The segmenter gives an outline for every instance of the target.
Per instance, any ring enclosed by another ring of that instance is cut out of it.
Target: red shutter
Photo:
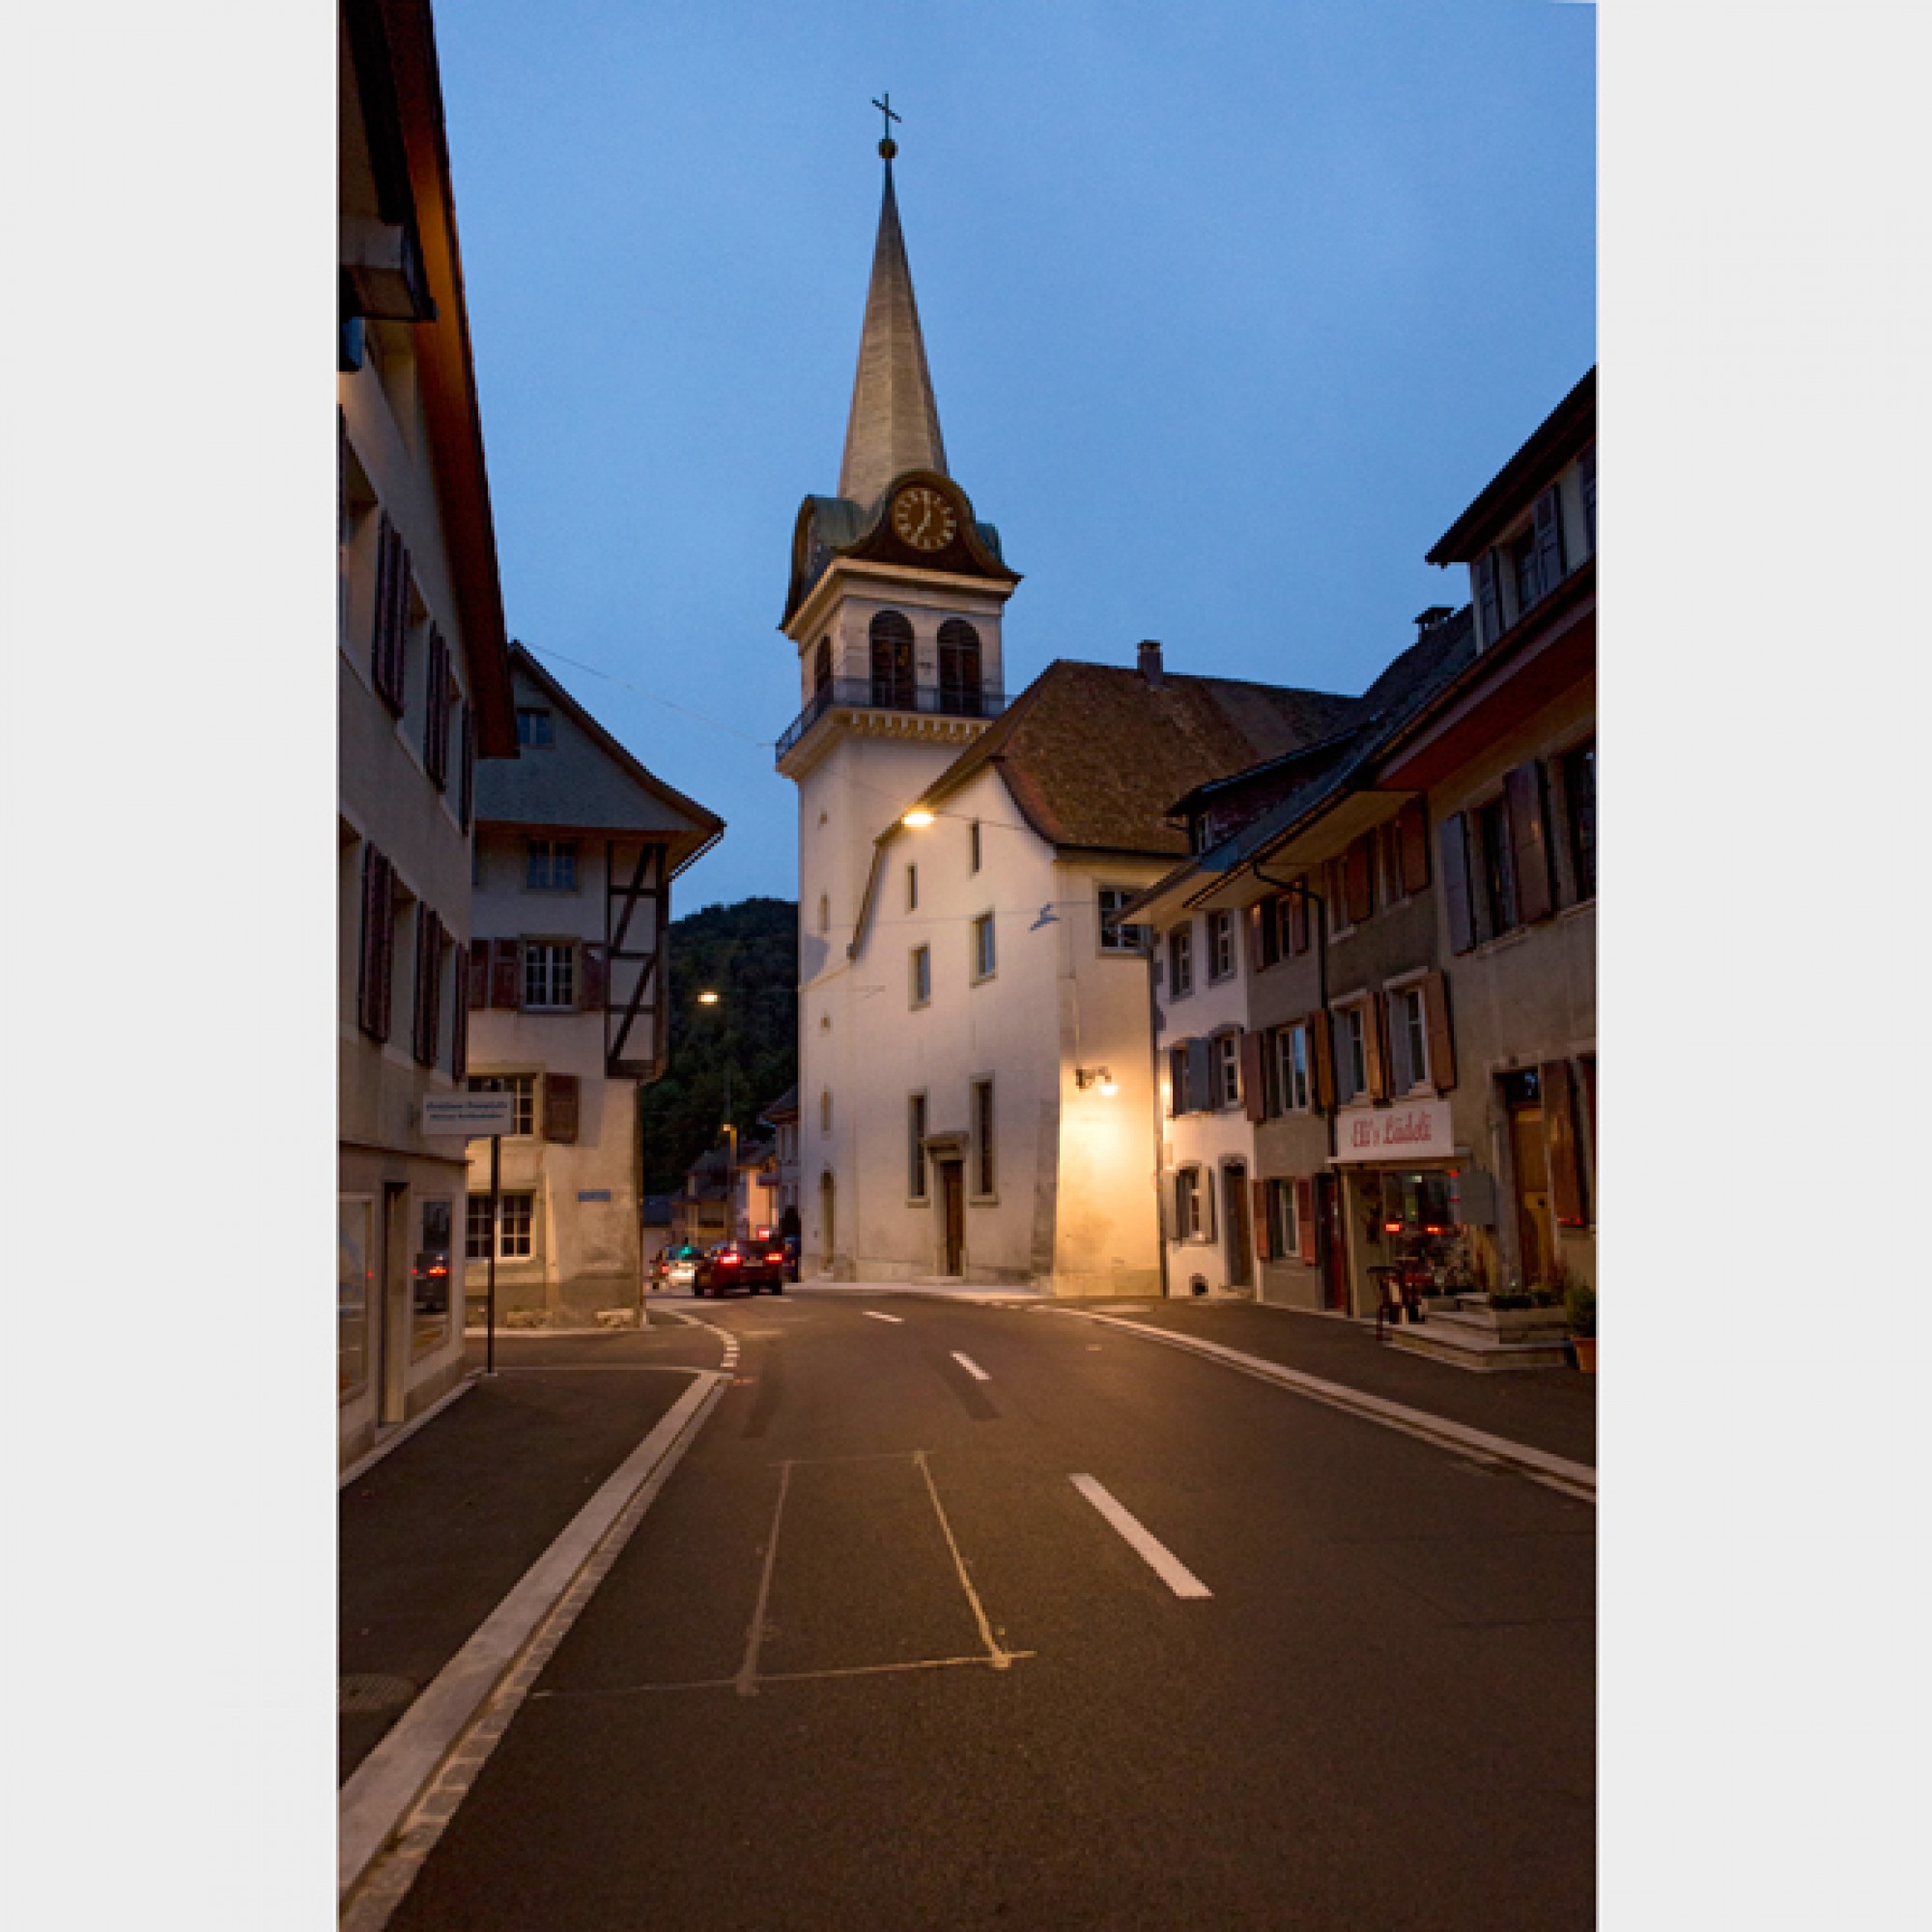
[[[579,1080],[577,1075],[547,1073],[543,1076],[542,1138],[550,1142],[570,1144],[577,1142],[579,1131]]]
[[[1256,1179],[1252,1183],[1253,1209],[1251,1214],[1256,1256],[1259,1261],[1265,1262],[1272,1259],[1272,1232],[1269,1208],[1269,1181]]]
[[[455,953],[455,999],[452,1017],[451,1078],[460,1086],[467,1076],[467,1062],[469,1012],[473,1002],[473,989],[481,975],[472,975],[470,969],[470,948],[459,945]]]
[[[1244,1109],[1249,1122],[1259,1122],[1265,1118],[1264,1033],[1247,1030],[1240,1037],[1240,1078]]]
[[[1548,917],[1555,910],[1544,772],[1538,761],[1530,760],[1507,772],[1504,781],[1520,920],[1529,923]]]
[[[520,942],[515,939],[497,939],[492,942],[490,1003],[497,1008],[514,1010],[522,1007]]]
[[[1492,644],[1502,634],[1503,626],[1497,582],[1497,554],[1492,549],[1485,552],[1474,563],[1472,574],[1484,645]]]
[[[1305,1021],[1313,1046],[1313,1066],[1316,1107],[1321,1111],[1333,1110],[1335,1102],[1335,1083],[1332,1035],[1326,1012],[1319,1010],[1308,1015]]]
[[[606,1009],[606,980],[604,949],[585,943],[580,949],[581,978],[579,1003],[580,1010],[601,1012]]]
[[[1388,1057],[1384,1047],[1387,1003],[1385,994],[1376,991],[1362,1007],[1366,1068],[1370,1097],[1378,1102],[1389,1100]]]
[[[1466,816],[1461,812],[1452,815],[1439,827],[1443,891],[1447,906],[1449,946],[1453,953],[1468,952],[1475,943],[1469,888]]]
[[[1422,983],[1432,1081],[1438,1094],[1446,1094],[1456,1086],[1456,1064],[1444,975],[1435,971]]]
[[[1317,1259],[1316,1233],[1315,1189],[1312,1178],[1297,1178],[1293,1181],[1295,1192],[1298,1260],[1312,1264]]]
[[[1373,859],[1373,839],[1371,835],[1364,835],[1350,843],[1346,855],[1346,890],[1349,918],[1351,924],[1359,923],[1372,917],[1374,910]]]
[[[1565,563],[1558,487],[1553,484],[1538,497],[1534,510],[1534,522],[1539,599],[1548,597],[1560,584],[1565,574]]]
[[[1556,1220],[1564,1226],[1580,1227],[1586,1223],[1577,1135],[1571,1070],[1567,1060],[1544,1064],[1540,1069],[1544,1119],[1551,1185],[1552,1207]]]
[[[1396,821],[1400,857],[1401,883],[1404,893],[1412,895],[1426,891],[1430,882],[1427,806],[1422,798],[1414,798],[1404,805]]]

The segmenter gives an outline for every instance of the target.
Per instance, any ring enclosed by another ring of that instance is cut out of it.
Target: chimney
[[[1138,644],[1137,655],[1137,668],[1151,687],[1159,687],[1163,682],[1162,647],[1158,640],[1145,639]]]
[[[1450,607],[1430,607],[1418,614],[1415,620],[1418,628],[1418,639],[1427,636],[1455,613]]]

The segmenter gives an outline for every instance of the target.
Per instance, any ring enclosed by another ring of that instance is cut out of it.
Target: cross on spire
[[[888,90],[882,99],[874,99],[871,104],[880,110],[885,118],[883,137],[879,145],[879,153],[889,162],[896,155],[897,147],[891,133],[892,123],[902,122],[902,117],[890,108],[890,95]]]

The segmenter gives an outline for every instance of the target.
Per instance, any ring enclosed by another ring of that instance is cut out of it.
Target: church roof
[[[947,473],[945,453],[895,198],[891,162],[888,158],[880,218],[838,496],[864,508],[871,506],[894,477],[916,469]]]
[[[997,769],[1031,829],[1055,846],[1164,856],[1185,853],[1186,834],[1168,818],[1174,800],[1208,780],[1328,737],[1361,702],[1338,694],[1169,672],[1151,680],[1139,669],[1062,660],[1054,662],[946,772],[926,796],[939,801],[989,766]]]

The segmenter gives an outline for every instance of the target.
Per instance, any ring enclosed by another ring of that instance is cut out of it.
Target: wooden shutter
[[[490,1002],[495,1007],[507,1009],[520,1009],[522,1002],[520,941],[513,939],[497,939],[492,942],[492,955]]]
[[[1520,918],[1525,923],[1548,918],[1555,908],[1545,781],[1542,765],[1531,759],[1506,773],[1504,781]]]
[[[1435,971],[1422,983],[1432,1083],[1439,1094],[1449,1093],[1456,1086],[1456,1064],[1444,975]]]
[[[544,1073],[542,1138],[549,1142],[575,1144],[579,1134],[579,1077],[573,1074]]]
[[[363,856],[357,1003],[358,1022],[364,1032],[377,1037],[378,1013],[377,995],[381,948],[379,899],[384,859],[378,848],[365,840]]]
[[[1293,1180],[1296,1208],[1298,1260],[1312,1264],[1317,1259],[1316,1231],[1315,1189],[1312,1178],[1297,1178]]]
[[[1250,1122],[1258,1122],[1265,1119],[1265,1073],[1264,1051],[1267,1038],[1263,1032],[1250,1030],[1240,1036],[1240,1079],[1245,1115]]]
[[[1501,636],[1503,628],[1498,584],[1497,554],[1492,549],[1476,559],[1472,573],[1484,645],[1492,643]]]
[[[1377,992],[1361,1007],[1369,1097],[1377,1101],[1386,1101],[1390,1097],[1388,1057],[1385,1047],[1387,1000],[1385,994]]]
[[[607,975],[603,949],[586,943],[579,948],[580,973],[578,1009],[587,1012],[601,1012],[605,1009]]]
[[[384,857],[379,859],[380,878],[377,910],[378,939],[375,975],[375,1037],[386,1042],[391,1033],[395,915],[393,865]]]
[[[1348,914],[1350,924],[1360,923],[1370,918],[1374,912],[1373,841],[1371,835],[1365,835],[1350,842],[1345,857],[1345,874]]]
[[[459,1003],[470,1009],[482,1009],[490,1006],[489,941],[480,940],[462,950],[462,983],[467,996]]]
[[[1396,823],[1400,856],[1401,886],[1406,894],[1413,895],[1426,891],[1430,883],[1427,805],[1419,796],[1405,804],[1398,815]]]
[[[1332,1034],[1325,1011],[1316,1010],[1304,1020],[1313,1048],[1313,1067],[1316,1108],[1322,1111],[1332,1110],[1335,1104],[1335,1076]]]
[[[372,681],[379,695],[388,697],[388,629],[392,599],[391,582],[395,567],[395,533],[386,510],[379,511],[377,542],[377,566],[372,616],[370,667]]]
[[[385,511],[380,514],[378,541],[378,567],[372,644],[372,677],[379,695],[399,714],[406,706],[406,695],[403,686],[411,574],[408,549]]]
[[[1441,871],[1447,910],[1449,942],[1452,952],[1461,953],[1470,951],[1475,943],[1469,882],[1467,822],[1464,813],[1454,813],[1440,826]]]
[[[462,828],[467,833],[470,829],[473,810],[475,742],[474,717],[470,705],[465,700],[460,706],[461,725],[459,798],[459,817]]]
[[[449,740],[448,650],[440,630],[432,625],[427,654],[426,701],[423,739],[424,762],[427,775],[439,789],[445,787],[447,780]]]
[[[1212,1111],[1215,1101],[1213,1082],[1212,1042],[1208,1037],[1188,1040],[1186,1044],[1188,1111]]]
[[[1567,1060],[1545,1063],[1540,1069],[1544,1120],[1554,1214],[1560,1225],[1583,1227],[1586,1219],[1577,1136],[1571,1069]]]
[[[1559,491],[1553,484],[1537,498],[1534,510],[1535,544],[1539,599],[1548,597],[1561,582],[1565,573]]]
[[[455,998],[452,1018],[451,1079],[459,1085],[466,1079],[469,1013],[472,1001],[472,986],[480,975],[472,976],[470,969],[470,948],[458,945],[455,953]]]
[[[1251,1217],[1256,1257],[1259,1261],[1265,1262],[1273,1259],[1271,1219],[1269,1209],[1269,1182],[1263,1179],[1256,1179],[1251,1182],[1253,1206]]]

